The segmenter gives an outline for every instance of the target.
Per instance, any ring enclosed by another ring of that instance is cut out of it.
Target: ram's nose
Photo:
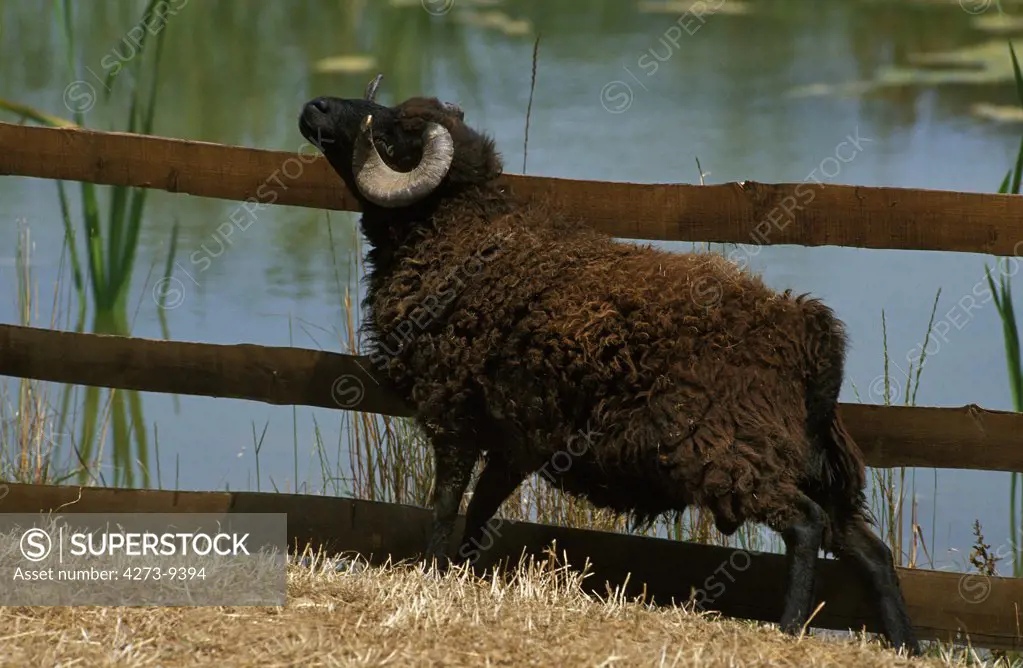
[[[310,121],[314,121],[320,119],[329,114],[330,110],[330,106],[328,100],[324,97],[318,97],[309,101],[303,106],[301,116]]]
[[[318,145],[327,125],[329,105],[326,99],[321,97],[310,101],[303,105],[298,121],[300,131],[305,138]]]
[[[314,99],[307,103],[307,108],[311,108],[322,113],[328,113],[329,107],[327,100],[323,97],[319,97]]]

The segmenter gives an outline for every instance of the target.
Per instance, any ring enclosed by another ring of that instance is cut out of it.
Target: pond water
[[[167,23],[155,134],[270,149],[297,150],[304,143],[295,123],[302,102],[322,94],[359,96],[376,70],[385,73],[380,99],[387,104],[421,92],[461,103],[470,122],[494,135],[510,172],[522,172],[524,125],[535,31],[542,31],[526,168],[529,174],[636,182],[698,182],[697,157],[710,184],[731,181],[796,182],[818,176],[823,182],[992,192],[1012,162],[1023,126],[971,116],[971,104],[1014,105],[1012,84],[999,77],[884,85],[919,52],[951,51],[989,42],[991,38],[957,2],[711,1],[701,24],[678,20],[692,3],[675,3],[663,12],[640,11],[651,3],[508,1],[496,8],[515,21],[487,25],[489,6],[465,1],[425,3],[435,16],[417,2],[300,1],[254,5],[239,0],[172,1],[178,11]],[[221,253],[213,236],[236,204],[153,191],[150,195],[131,298],[135,336],[161,338],[158,311],[150,293],[163,265],[173,222],[181,223],[177,275],[186,289],[179,307],[168,312],[171,339],[342,349],[342,288],[356,286],[345,258],[354,238],[354,215],[332,213],[333,249],[323,211],[273,206]],[[907,360],[920,348],[936,291],[942,290],[935,321],[945,321],[945,335],[931,344],[917,399],[919,405],[1011,408],[998,315],[992,302],[963,316],[958,301],[980,289],[988,256],[962,254],[778,246],[763,248],[751,261],[771,285],[821,295],[848,324],[852,344],[843,401],[881,402],[883,310],[895,384],[904,389]],[[339,440],[342,420],[337,412],[210,398],[143,395],[148,429],[158,426],[162,484],[187,489],[257,489],[254,438],[266,428],[259,460],[261,489],[318,488],[322,472],[313,445],[317,427],[328,444]],[[979,517],[994,549],[1007,549],[1009,474],[917,470],[919,522],[938,564],[962,564],[971,543],[971,523]],[[63,31],[51,4],[30,0],[0,1],[0,96],[69,119]],[[0,190],[0,322],[17,323],[14,251],[19,228],[28,226],[35,244],[33,264],[43,300],[38,325],[49,326],[49,303],[56,280],[64,230],[53,182],[5,176]],[[74,30],[83,79],[100,92],[111,54],[130,59],[132,47],[124,39],[145,3],[78,4]],[[125,129],[125,87],[86,112],[85,124],[96,129]],[[347,73],[318,71],[317,62],[336,56],[371,56],[370,67]],[[853,160],[825,162],[848,137],[858,138]],[[205,247],[218,255],[198,277],[188,258]],[[690,243],[667,243],[669,249],[688,250]]]

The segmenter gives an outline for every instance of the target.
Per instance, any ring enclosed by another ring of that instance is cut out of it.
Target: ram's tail
[[[866,483],[865,468],[861,450],[846,430],[837,410],[833,416],[827,436],[820,435],[818,439],[824,449],[821,470],[823,487],[831,492],[827,494],[833,508],[837,511],[852,514],[864,514],[868,512],[864,488]]]
[[[812,496],[828,513],[832,519],[846,519],[859,515],[870,521],[865,492],[866,475],[862,452],[846,429],[837,410],[837,402],[844,376],[844,364],[847,340],[843,324],[826,305],[817,300],[798,298],[806,313],[806,405],[808,417],[807,435],[816,450],[809,485]]]

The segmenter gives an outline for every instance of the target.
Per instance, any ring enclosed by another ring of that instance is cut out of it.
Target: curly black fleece
[[[832,522],[867,517],[862,456],[835,413],[847,341],[840,321],[818,300],[775,291],[719,256],[701,253],[680,254],[613,240],[565,214],[549,201],[522,202],[496,183],[502,162],[490,138],[471,129],[431,98],[412,98],[377,120],[377,141],[397,167],[419,160],[415,138],[427,120],[442,123],[456,140],[455,161],[443,185],[416,206],[395,210],[365,202],[361,229],[370,242],[366,324],[376,365],[415,412],[437,447],[500,455],[525,474],[535,471],[583,430],[601,434],[552,475],[564,489],[644,523],[695,504],[711,510],[719,530],[729,535],[748,519],[780,528],[790,524],[800,491],[818,503]],[[350,156],[326,152],[336,170],[351,184]]]

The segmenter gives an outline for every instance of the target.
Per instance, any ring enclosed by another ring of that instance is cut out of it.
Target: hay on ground
[[[653,608],[612,595],[598,599],[580,590],[580,574],[557,566],[550,561],[526,564],[506,577],[477,578],[459,568],[439,577],[411,564],[372,568],[353,561],[344,569],[288,565],[288,606],[279,608],[211,607],[204,608],[24,607],[0,608],[3,665],[20,666],[228,666],[268,668],[272,666],[577,666],[796,666],[807,668],[830,666],[876,667],[961,665],[947,657],[909,660],[864,639],[795,638],[781,634],[775,626],[719,619],[678,608]]]

